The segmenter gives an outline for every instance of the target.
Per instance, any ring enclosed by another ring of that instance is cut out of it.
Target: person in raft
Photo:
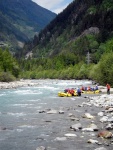
[[[107,94],[110,94],[110,84],[107,83],[106,85],[107,89]]]
[[[77,88],[77,92],[78,96],[81,96],[81,89],[79,88]]]

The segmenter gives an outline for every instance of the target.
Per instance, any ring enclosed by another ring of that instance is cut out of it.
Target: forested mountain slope
[[[34,79],[50,78],[53,79],[89,79],[94,80],[102,85],[106,85],[108,82],[113,88],[113,0],[74,0],[65,10],[54,18],[39,34],[34,36],[34,39],[26,43],[23,50],[20,53],[16,55],[18,59],[18,65],[10,56],[7,51],[1,51],[0,66],[0,72],[1,70],[0,77],[1,81],[6,81],[7,77],[12,81],[12,76],[7,76],[10,74],[17,78]]]
[[[24,47],[24,55],[28,50],[32,50],[33,53],[35,58],[40,57],[53,57],[60,54],[65,55],[70,53],[76,55],[76,59],[79,63],[79,60],[85,60],[86,55],[88,51],[91,53],[92,57],[92,62],[98,63],[100,56],[103,52],[104,53],[105,48],[104,44],[105,42],[113,37],[113,1],[111,0],[75,0],[48,25],[42,30],[38,36],[35,36],[33,41]]]
[[[29,40],[29,39],[33,38],[33,36],[46,26],[52,19],[56,17],[56,14],[38,5],[32,1],[30,0],[0,0],[0,46],[6,46],[10,47],[11,50],[14,50],[14,48],[22,47],[22,46],[24,42]]]

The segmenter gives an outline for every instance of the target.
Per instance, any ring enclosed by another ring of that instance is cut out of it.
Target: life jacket
[[[109,84],[106,85],[108,90],[109,88],[110,90],[110,85]]]
[[[89,86],[87,89],[89,92],[91,90]]]
[[[81,90],[79,89],[76,90],[78,91],[76,92],[81,93]]]

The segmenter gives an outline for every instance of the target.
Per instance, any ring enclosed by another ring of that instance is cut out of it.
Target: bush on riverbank
[[[6,82],[16,80],[14,79],[19,77],[19,75],[20,71],[19,66],[16,59],[15,59],[9,51],[8,49],[4,50],[3,51],[0,47],[0,81],[2,81]]]
[[[8,72],[0,72],[0,81],[3,82],[9,82],[17,80],[16,79],[13,75]]]
[[[90,64],[88,65],[82,62],[79,63],[74,65],[70,65],[66,67],[61,68],[56,70],[57,69],[48,69],[49,67],[48,65],[46,70],[43,65],[42,65],[33,70],[31,69],[30,69],[27,71],[23,70],[25,71],[21,72],[21,78],[28,79],[47,79],[45,78],[56,79],[89,79],[94,80],[102,85],[106,85],[107,82],[111,84],[111,86],[113,86],[113,82],[112,78],[113,72],[113,54],[112,52],[110,53],[105,53],[100,60],[98,64]],[[32,61],[31,59],[31,63],[32,65]]]

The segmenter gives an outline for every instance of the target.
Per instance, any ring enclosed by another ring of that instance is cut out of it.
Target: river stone
[[[76,134],[68,133],[64,135],[67,137],[77,137],[77,135]]]
[[[5,127],[0,127],[0,131],[8,129]]]
[[[106,110],[106,112],[111,113],[109,112],[113,112],[113,108],[108,108],[110,109]]]
[[[91,128],[83,128],[82,131],[87,131],[92,132],[95,131]]]
[[[82,129],[82,127],[81,123],[78,123],[73,125],[69,128],[76,130],[74,131],[81,129]]]
[[[99,112],[98,115],[99,116],[103,117],[104,115],[104,113],[103,112]]]
[[[108,150],[106,148],[102,147],[98,148],[94,149],[96,150]]]
[[[107,116],[103,116],[100,120],[100,122],[107,122],[108,121],[108,117]]]
[[[38,112],[40,113],[45,113],[45,111],[43,110],[41,111]]]
[[[109,118],[108,121],[109,122],[113,123],[113,117],[111,118]]]
[[[98,143],[98,141],[96,140],[90,139],[89,138],[88,143],[93,143],[91,144]]]
[[[37,147],[36,150],[45,150],[47,149],[43,146],[39,146],[41,147]]]
[[[51,110],[46,113],[48,114],[55,114],[59,112],[56,110]]]
[[[57,138],[54,140],[60,141],[64,141],[68,139],[65,137],[56,137]]]
[[[104,131],[102,131],[98,133],[98,137],[108,138],[112,138],[113,135],[112,132],[110,132],[106,130]]]
[[[60,110],[59,109],[59,114],[64,114],[64,111]]]
[[[75,121],[75,120],[78,121],[81,119],[74,117],[70,117],[70,120]]]
[[[112,130],[113,129],[113,125],[112,124],[108,124],[105,128],[108,130]]]
[[[83,118],[92,119],[94,119],[94,116],[90,115],[92,114],[86,113],[83,115]]]
[[[93,131],[98,131],[99,130],[97,126],[98,125],[96,125],[92,123],[93,124],[91,124],[87,127],[93,129]]]
[[[68,117],[74,117],[76,116],[71,113],[70,114],[69,112]]]

